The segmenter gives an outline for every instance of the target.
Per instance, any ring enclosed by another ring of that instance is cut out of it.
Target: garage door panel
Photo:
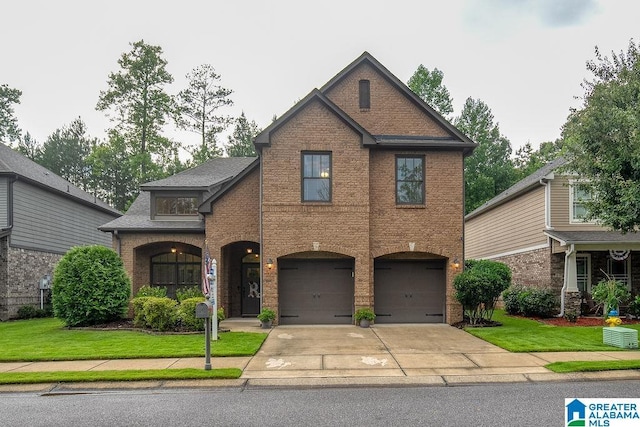
[[[376,323],[444,323],[445,282],[446,278],[443,261],[375,261],[374,291],[376,319]]]
[[[353,307],[353,260],[280,260],[279,279],[279,292],[281,323],[286,324],[351,324]]]

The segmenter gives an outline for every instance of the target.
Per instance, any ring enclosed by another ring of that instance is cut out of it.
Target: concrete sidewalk
[[[0,386],[0,391],[50,390],[54,386],[58,389],[118,388],[138,387],[145,388],[165,387],[256,386],[306,386],[449,385],[479,383],[553,381],[566,380],[640,379],[640,371],[636,370],[565,374],[556,374],[543,367],[547,364],[558,361],[640,360],[640,351],[536,353],[511,353],[453,327],[441,324],[423,325],[376,325],[370,329],[353,326],[279,326],[269,331],[269,336],[258,353],[252,357],[212,358],[212,368],[236,367],[244,371],[239,380],[154,381],[124,383],[11,386]],[[204,368],[204,358],[184,358],[0,363],[0,372],[91,371],[138,369]],[[222,326],[233,331],[263,331],[255,320],[226,320]]]

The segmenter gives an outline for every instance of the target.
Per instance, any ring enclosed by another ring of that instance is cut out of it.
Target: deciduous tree
[[[435,67],[432,71],[420,64],[417,69],[407,83],[409,88],[428,104],[442,115],[446,117],[453,112],[452,100],[449,91],[443,83],[444,73]]]
[[[595,59],[587,62],[587,69],[593,74],[593,78],[583,82],[584,95],[582,107],[572,111],[563,129],[563,133],[567,146],[568,169],[587,180],[593,197],[584,203],[588,210],[587,219],[595,219],[610,228],[624,232],[635,231],[640,222],[640,47],[631,40],[626,52],[612,53],[610,58],[601,54],[596,46]]]
[[[14,104],[19,104],[22,93],[19,89],[10,88],[7,84],[2,84],[0,87],[0,142],[8,143],[9,142],[19,140],[21,132],[17,124],[17,118],[15,117]]]

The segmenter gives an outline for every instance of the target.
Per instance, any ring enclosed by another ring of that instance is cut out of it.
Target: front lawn
[[[602,341],[602,327],[580,327],[574,326],[566,327],[549,325],[533,320],[509,316],[500,310],[496,310],[492,319],[501,322],[504,326],[481,328],[465,328],[467,332],[486,341],[512,352],[542,352],[565,351],[630,351],[606,345]],[[626,325],[621,326],[640,330],[640,324]],[[637,356],[640,360],[640,351]]]
[[[48,318],[5,322],[0,322],[0,362],[26,361],[79,360],[181,357],[204,357],[204,332],[200,334],[151,334],[134,331],[78,330],[65,328],[60,320]],[[256,353],[266,338],[267,333],[225,332],[219,334],[219,340],[211,343],[212,356],[222,357],[227,356],[250,356]]]

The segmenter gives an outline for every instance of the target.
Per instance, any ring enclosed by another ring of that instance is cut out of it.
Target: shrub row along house
[[[596,223],[586,222],[584,202],[590,195],[577,185],[578,177],[560,170],[566,161],[560,157],[516,184],[467,215],[465,256],[469,258],[490,259],[506,263],[512,270],[514,283],[526,286],[550,287],[560,296],[564,310],[588,311],[592,309],[589,297],[592,287],[608,276],[624,283],[636,294],[640,294],[640,236],[635,233],[622,234],[615,231],[610,231]]]
[[[63,254],[72,246],[90,244],[112,245],[110,236],[97,230],[99,225],[118,217],[122,214],[100,200],[4,145],[0,143],[0,320],[16,317],[19,307],[26,305],[39,305],[41,297],[39,288],[41,279],[51,275],[56,264]]]
[[[355,308],[374,306],[378,322],[419,322],[452,323],[462,319],[462,309],[453,296],[453,277],[460,272],[464,253],[464,159],[477,145],[427,105],[366,51],[319,89],[311,92],[254,138],[259,158],[220,158],[168,178],[142,185],[140,195],[125,215],[101,226],[101,230],[113,233],[113,244],[132,278],[134,294],[142,285],[167,285],[171,294],[179,286],[200,284],[203,257],[210,256],[218,261],[218,300],[229,316],[255,316],[263,306],[277,310],[279,324],[351,323]]]

